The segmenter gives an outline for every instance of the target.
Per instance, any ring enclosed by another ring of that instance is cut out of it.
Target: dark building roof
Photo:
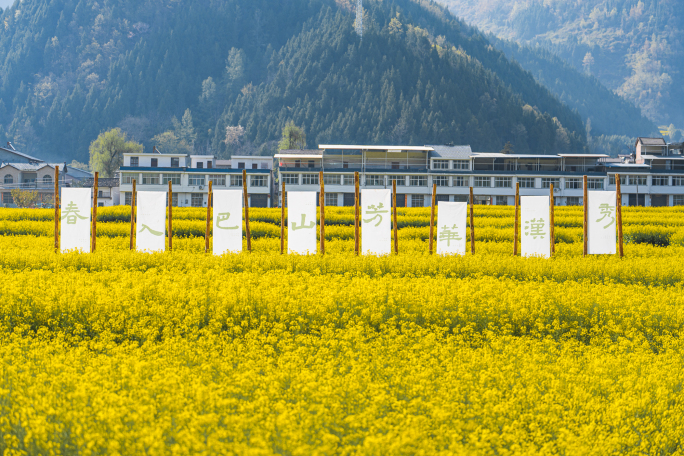
[[[105,188],[113,188],[119,186],[119,178],[98,178],[98,187]],[[94,178],[92,179],[85,179],[83,182],[83,187],[88,188],[92,188],[94,185]]]
[[[641,142],[642,145],[662,146],[666,146],[666,143],[663,138],[650,138],[638,137],[637,139],[637,143]]]
[[[8,143],[6,147],[0,146],[0,151],[6,154],[11,154],[19,158],[21,158],[29,162],[41,163],[43,160],[15,150],[11,143]],[[9,159],[5,161],[10,161]]]

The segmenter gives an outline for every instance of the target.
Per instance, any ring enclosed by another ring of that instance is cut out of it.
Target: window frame
[[[475,188],[491,188],[492,185],[491,180],[491,176],[475,176],[473,184],[474,189]],[[482,185],[485,184],[486,182],[486,185]]]

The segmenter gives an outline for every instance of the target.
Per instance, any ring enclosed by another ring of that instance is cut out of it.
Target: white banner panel
[[[616,254],[617,232],[617,228],[616,207],[617,195],[615,191],[588,191],[588,254]]]
[[[304,255],[317,253],[317,218],[316,207],[317,192],[287,191],[287,198],[288,228],[288,249],[289,253]]]
[[[136,197],[137,202],[136,245],[137,251],[154,252],[163,252],[165,248],[166,198],[167,200],[167,193],[154,191],[139,191]]]
[[[242,251],[242,212],[243,190],[213,190],[213,255],[222,255],[226,253],[238,253]]]
[[[550,258],[550,234],[549,223],[550,201],[548,196],[521,196],[521,253],[523,257],[532,256],[540,256],[546,258]]]
[[[362,254],[387,255],[391,253],[391,190],[387,189],[361,189],[361,202],[360,213],[362,232]]]
[[[61,209],[60,216],[61,220],[60,247],[60,251],[75,250],[79,250],[83,252],[90,252],[91,248],[91,219],[92,189],[88,188],[63,188],[61,191]]]
[[[467,203],[463,202],[438,202],[437,244],[437,255],[465,255],[466,249],[466,226]]]

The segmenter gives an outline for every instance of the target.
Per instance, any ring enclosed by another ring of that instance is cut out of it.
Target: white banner
[[[167,193],[156,191],[139,191],[136,197],[137,202],[136,245],[137,251],[152,252],[163,252],[165,249],[165,241],[166,205]]]
[[[363,254],[382,255],[387,255],[391,253],[391,218],[392,214],[391,197],[391,190],[387,189],[361,189],[361,200],[360,213],[362,232],[362,246],[361,250]]]
[[[61,191],[61,202],[60,223],[61,227],[60,240],[60,250],[63,252],[69,250],[79,250],[83,252],[91,252],[91,217],[92,189],[88,188],[63,188]]]
[[[540,256],[546,258],[550,258],[550,222],[549,218],[550,210],[550,201],[548,196],[521,196],[521,252],[523,257],[532,256]]]
[[[436,229],[437,247],[436,251],[438,255],[465,255],[466,249],[466,234],[467,226],[466,221],[467,207],[467,203],[463,202],[438,202],[438,221]]]
[[[288,228],[288,249],[289,253],[304,255],[317,253],[317,219],[316,204],[317,192],[287,191],[287,198]]]
[[[243,190],[213,190],[213,255],[222,255],[226,253],[238,253],[242,251],[242,212]]]
[[[588,254],[616,254],[617,231],[616,205],[617,197],[615,191],[588,191]]]

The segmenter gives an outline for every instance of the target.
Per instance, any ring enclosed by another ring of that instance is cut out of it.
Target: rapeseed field
[[[173,252],[146,254],[129,251],[130,207],[98,209],[98,247],[94,254],[54,253],[52,211],[0,209],[0,448],[2,455],[275,454],[307,455],[454,454],[681,454],[684,450],[684,211],[677,208],[624,208],[625,256],[582,257],[582,208],[556,207],[556,254],[551,260],[513,257],[513,208],[475,207],[475,255],[440,257],[428,254],[429,208],[399,210],[399,254],[379,258],[354,255],[353,209],[326,208],[326,256],[280,255],[280,209],[250,209],[253,252],[215,257],[204,253],[204,209],[174,209]]]

